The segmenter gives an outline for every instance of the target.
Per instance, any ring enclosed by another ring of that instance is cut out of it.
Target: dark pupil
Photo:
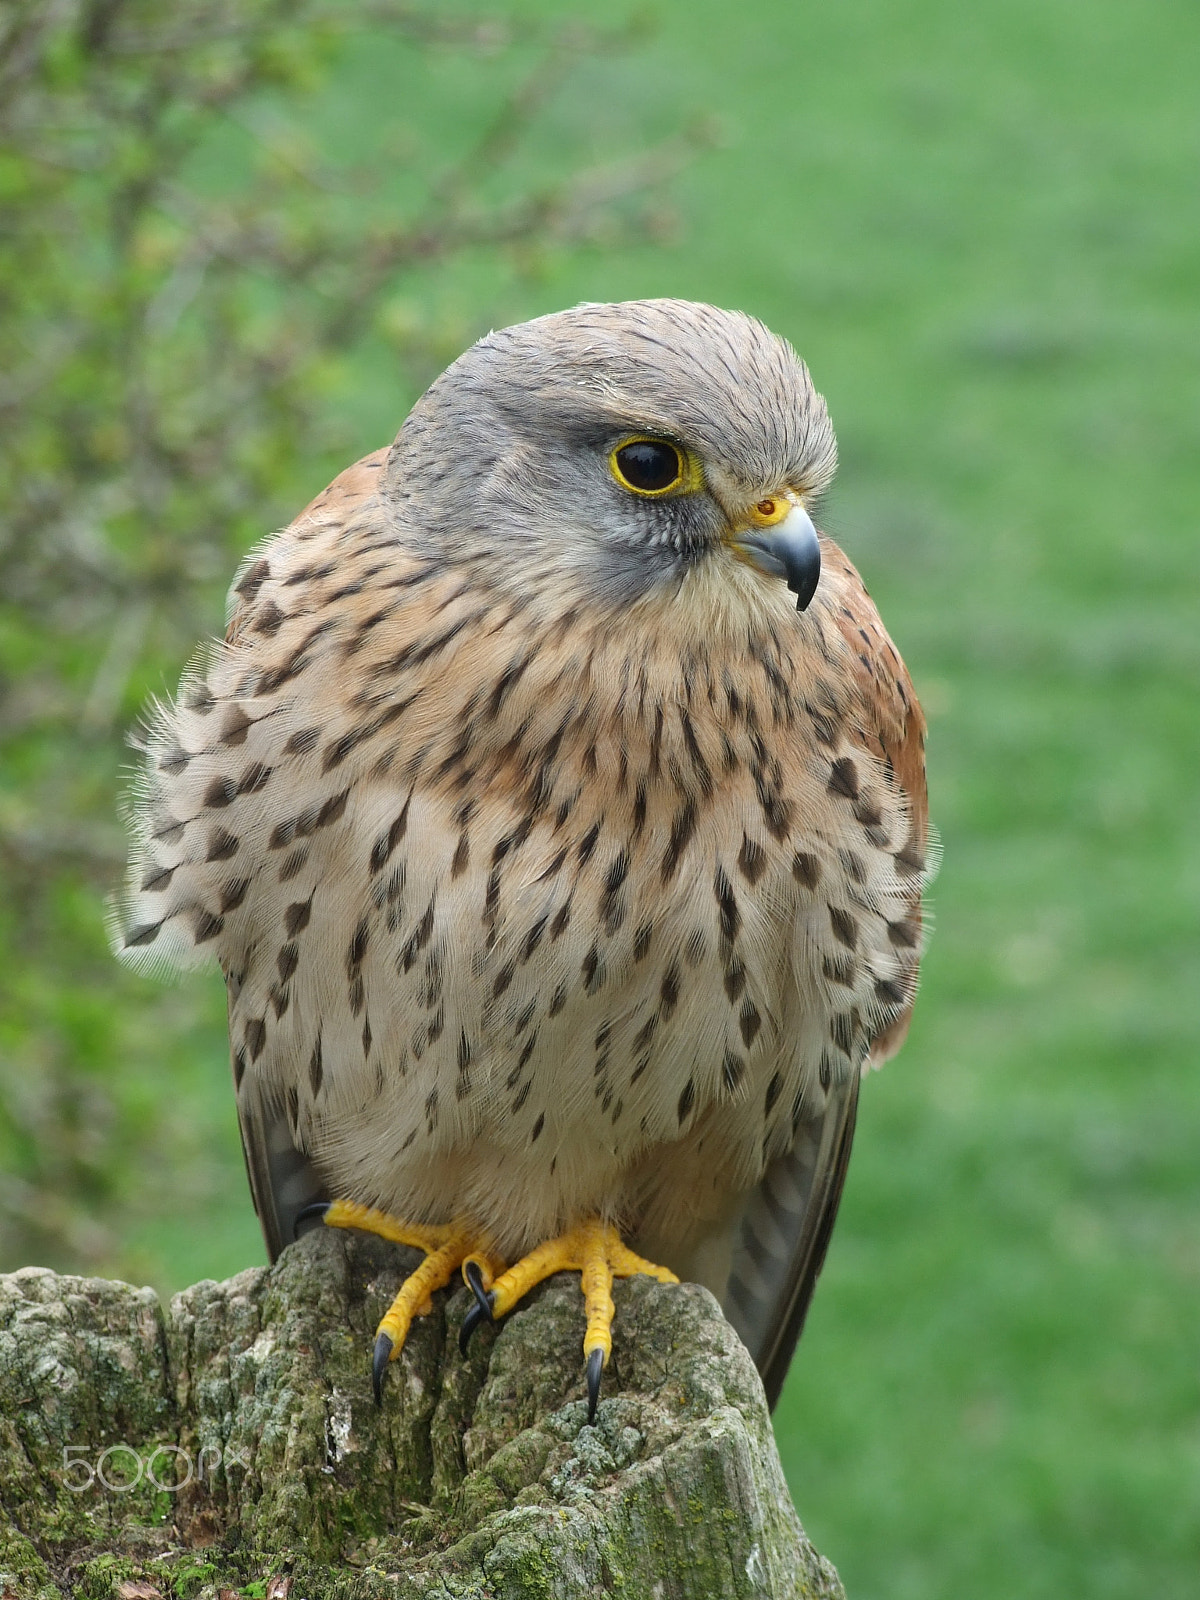
[[[673,445],[649,441],[637,441],[626,445],[617,452],[617,462],[626,481],[635,488],[650,491],[662,490],[671,486],[680,475],[680,462],[678,452]]]

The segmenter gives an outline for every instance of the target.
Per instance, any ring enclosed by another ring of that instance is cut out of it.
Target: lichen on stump
[[[584,1316],[576,1279],[555,1277],[496,1329],[481,1329],[464,1361],[456,1337],[471,1299],[465,1288],[437,1296],[389,1371],[382,1410],[372,1404],[369,1359],[375,1325],[417,1255],[367,1237],[316,1229],[269,1268],[191,1287],[163,1311],[151,1290],[31,1268],[0,1279],[0,1594],[40,1600],[216,1596],[222,1589],[307,1599],[567,1600],[590,1595],[837,1600],[843,1593],[834,1571],[807,1543],[787,1495],[757,1374],[707,1290],[635,1278],[617,1286],[613,1354],[595,1427],[587,1427],[580,1351]]]

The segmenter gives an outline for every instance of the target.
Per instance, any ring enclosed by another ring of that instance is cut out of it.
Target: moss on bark
[[[599,1594],[679,1600],[833,1600],[843,1594],[835,1573],[803,1537],[782,1476],[758,1379],[749,1358],[706,1290],[637,1278],[617,1286],[614,1349],[595,1428],[586,1426],[581,1349],[584,1316],[576,1278],[551,1279],[497,1329],[481,1329],[465,1361],[456,1348],[468,1293],[439,1294],[390,1369],[382,1409],[372,1402],[368,1362],[376,1323],[416,1255],[363,1236],[316,1229],[273,1266],[185,1290],[165,1314],[150,1290],[30,1269],[0,1279],[0,1592],[26,1600],[142,1600],[218,1596],[223,1589],[271,1600],[417,1600],[564,1600]]]

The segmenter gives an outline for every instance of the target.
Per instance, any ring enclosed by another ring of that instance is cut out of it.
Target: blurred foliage
[[[148,691],[158,690],[218,615],[218,598],[246,547],[293,512],[358,450],[332,404],[355,350],[381,347],[411,385],[435,371],[477,328],[441,328],[397,292],[410,278],[472,255],[486,260],[582,242],[597,228],[636,228],[639,191],[687,157],[688,141],[550,177],[521,163],[521,143],[575,60],[621,47],[621,36],[569,25],[547,30],[399,4],[282,3],[278,0],[25,0],[0,12],[0,732],[5,750],[0,803],[0,968],[0,1260],[138,1267],[121,1245],[132,1207],[204,1170],[196,1127],[179,1118],[171,1083],[214,1054],[208,997],[154,994],[110,964],[99,928],[101,893],[115,882],[122,848],[113,810],[119,740]],[[308,136],[305,118],[347,45],[366,34],[403,54],[395,104],[380,109],[370,159],[340,158]],[[452,135],[435,141],[402,108],[450,58],[464,103]],[[181,1061],[153,1061],[162,1037],[181,1040]]]

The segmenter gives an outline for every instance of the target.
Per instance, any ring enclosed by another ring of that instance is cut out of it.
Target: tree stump
[[[199,1597],[323,1600],[527,1600],[607,1595],[675,1600],[836,1600],[844,1595],[836,1574],[804,1538],[783,1478],[759,1381],[749,1357],[706,1289],[636,1278],[617,1285],[614,1348],[595,1427],[586,1424],[581,1345],[584,1323],[577,1277],[553,1278],[497,1328],[481,1328],[464,1360],[456,1339],[471,1298],[464,1288],[437,1295],[389,1370],[381,1409],[371,1399],[370,1360],[375,1325],[418,1254],[363,1235],[317,1228],[274,1265],[186,1289],[164,1312],[152,1290],[29,1268],[0,1279],[0,1596],[22,1600],[194,1600]]]

